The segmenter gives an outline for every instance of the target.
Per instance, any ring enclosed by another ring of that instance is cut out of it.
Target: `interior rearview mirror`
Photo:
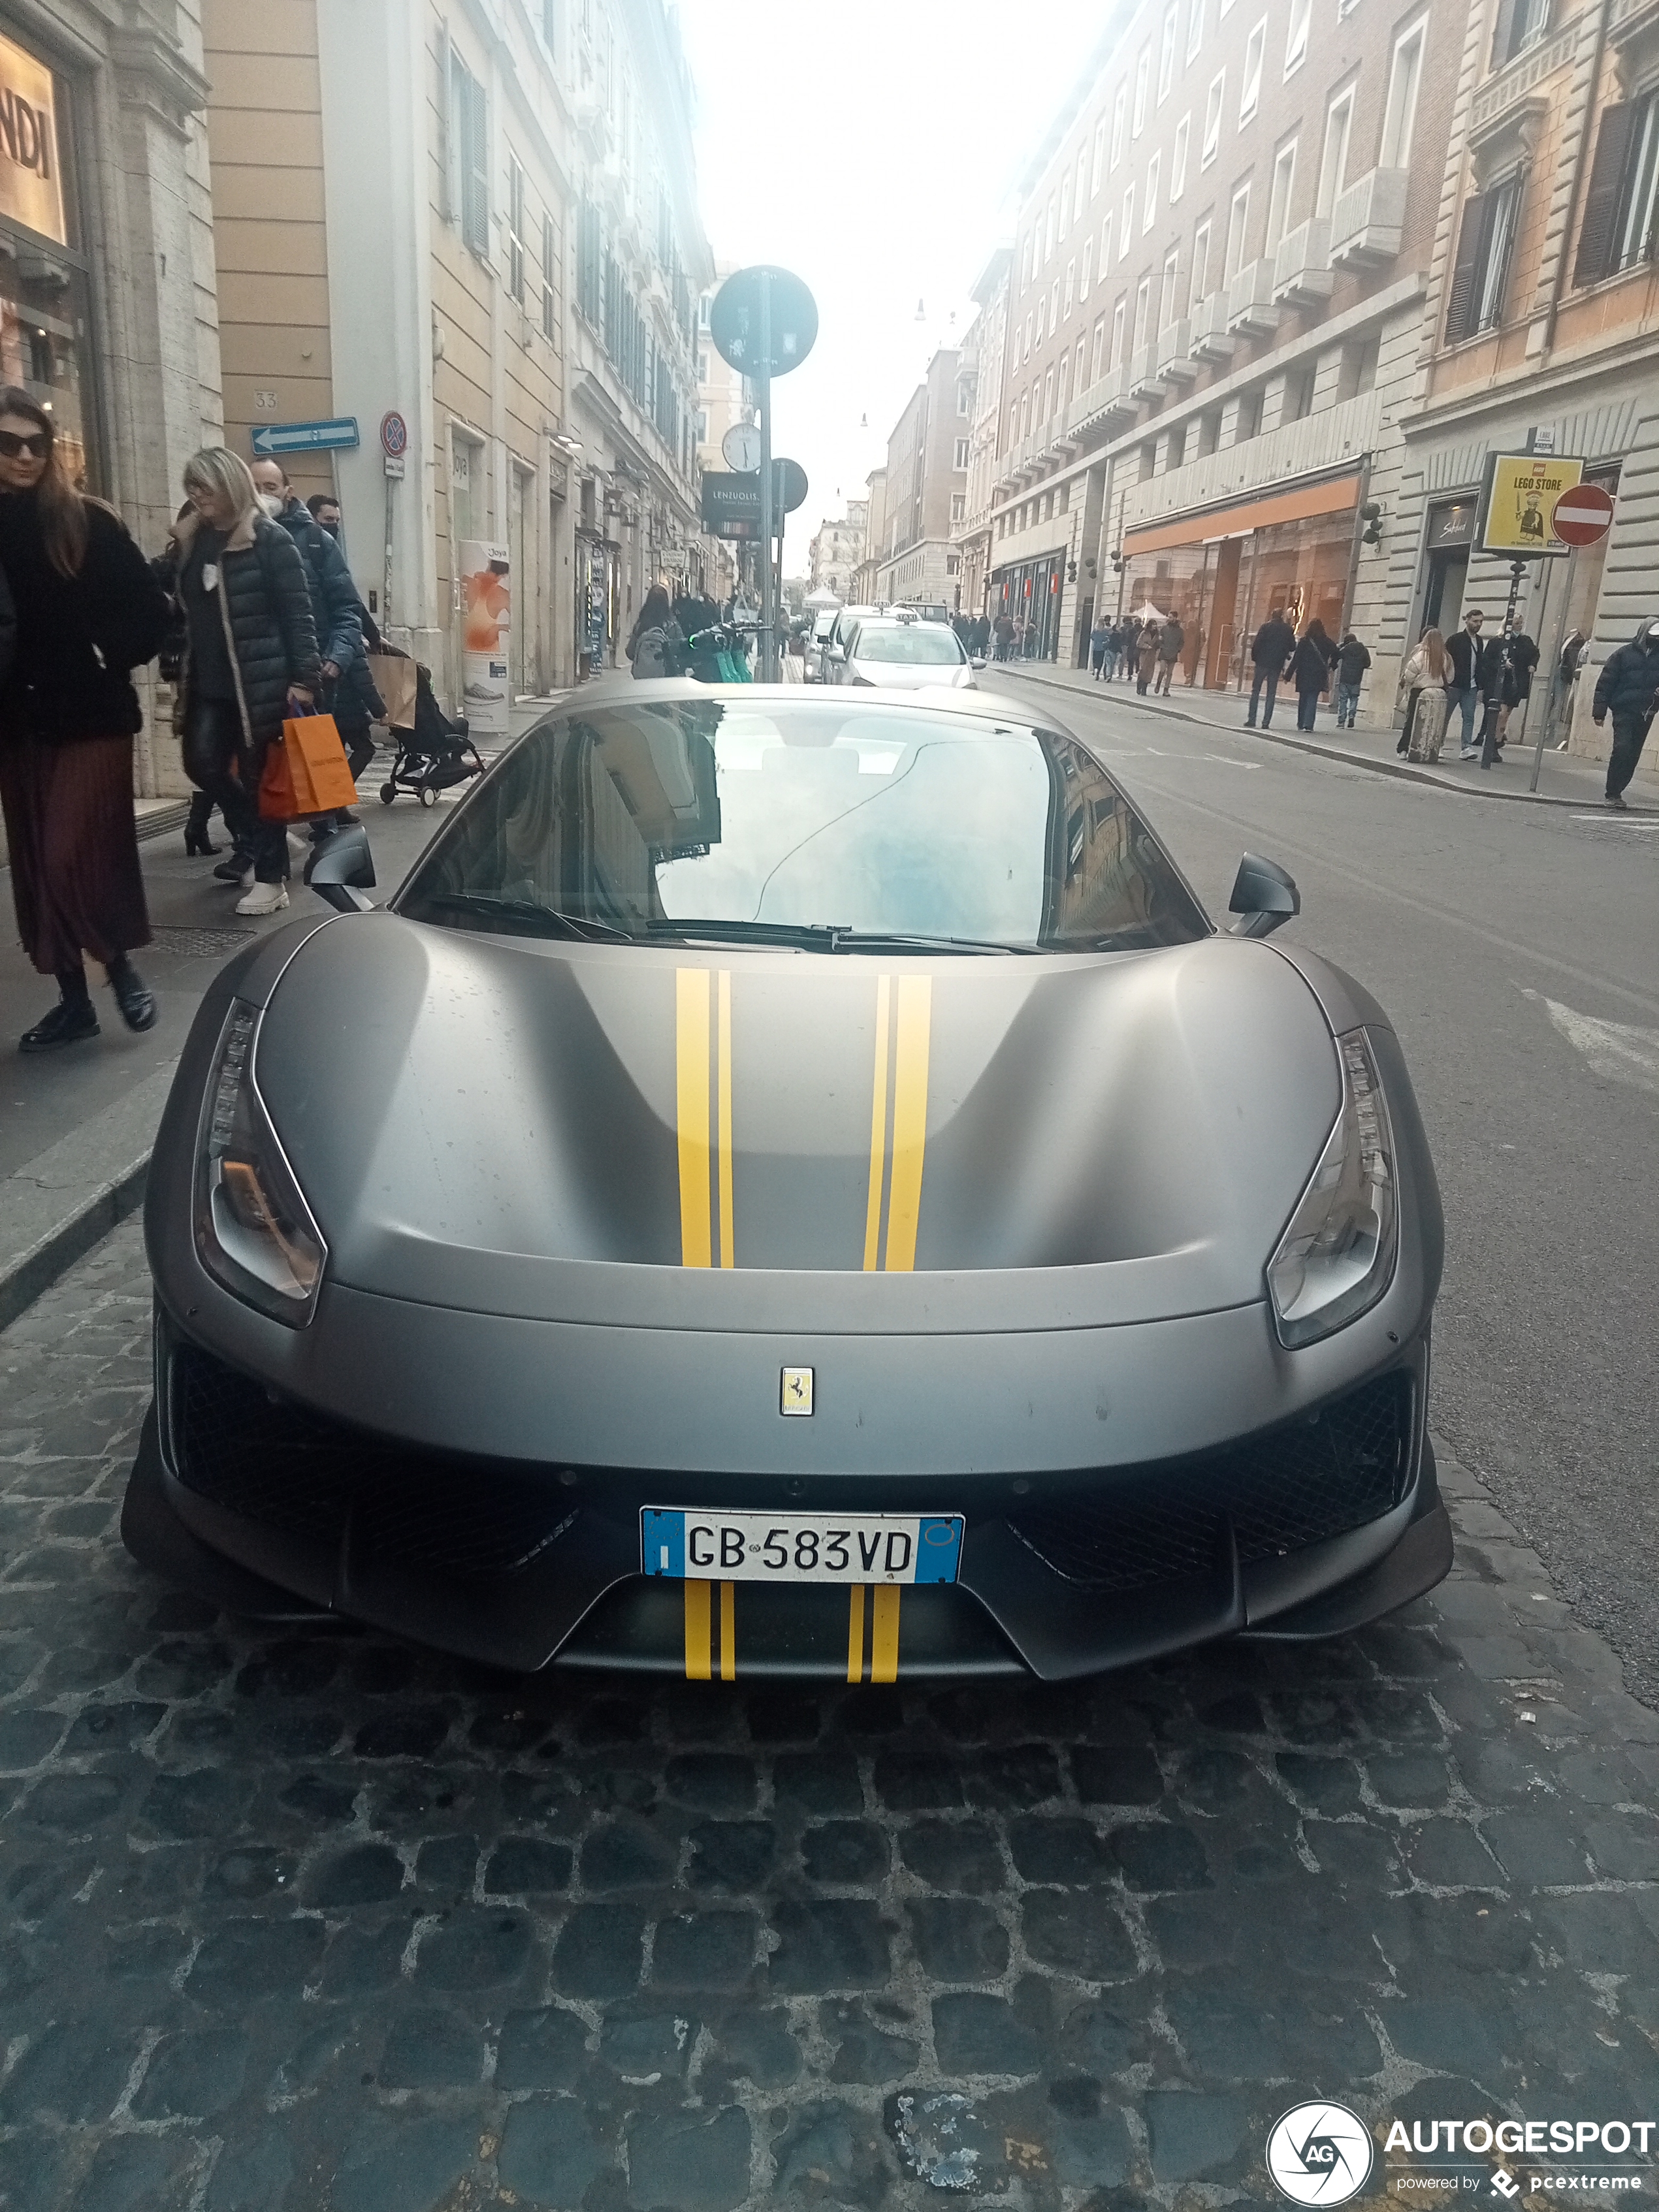
[[[1242,918],[1234,923],[1231,934],[1262,939],[1300,912],[1299,893],[1291,874],[1272,860],[1248,853],[1242,857],[1230,900],[1230,911]]]
[[[374,902],[362,894],[374,886],[376,879],[367,830],[360,823],[340,827],[315,846],[304,868],[304,881],[327,903],[344,914],[371,909]]]

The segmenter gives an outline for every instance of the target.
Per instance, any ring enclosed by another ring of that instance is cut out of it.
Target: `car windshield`
[[[888,628],[863,627],[853,641],[853,657],[858,660],[910,665],[960,665],[964,657],[953,633],[902,624]]]
[[[404,915],[446,926],[521,934],[652,941],[696,939],[701,925],[724,941],[785,942],[848,952],[903,939],[966,950],[1130,949],[1188,941],[1208,933],[1207,921],[1159,847],[1100,765],[1076,741],[1038,727],[933,708],[852,705],[836,698],[599,703],[547,719],[468,798],[396,902]]]

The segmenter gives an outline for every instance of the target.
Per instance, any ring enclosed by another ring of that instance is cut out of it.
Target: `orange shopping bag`
[[[282,744],[270,749],[261,782],[260,812],[266,818],[289,819],[351,806],[358,797],[332,715],[324,714],[285,720]],[[290,811],[282,785],[284,775],[293,795]],[[270,787],[274,805],[266,805],[267,786]]]
[[[280,739],[268,746],[258,793],[258,811],[263,820],[291,821],[302,817],[310,809],[296,791],[293,770],[298,759],[297,749],[293,750]]]

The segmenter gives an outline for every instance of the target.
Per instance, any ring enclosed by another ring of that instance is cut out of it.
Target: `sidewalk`
[[[1295,729],[1295,696],[1280,690],[1273,730],[1246,729],[1247,696],[1239,693],[1199,690],[1178,684],[1168,698],[1139,696],[1133,683],[1097,684],[1087,671],[1032,662],[993,663],[985,670],[987,678],[1015,678],[1085,695],[1143,713],[1222,731],[1250,743],[1264,742],[1362,767],[1376,773],[1433,785],[1482,799],[1605,811],[1605,764],[1553,750],[1545,750],[1537,793],[1529,793],[1534,748],[1522,738],[1508,745],[1501,767],[1483,773],[1475,763],[1460,763],[1454,750],[1437,767],[1409,763],[1396,753],[1397,732],[1390,730],[1335,730],[1334,714],[1322,708],[1314,733]],[[1630,793],[1632,812],[1659,811],[1638,797],[1639,780]]]
[[[141,1206],[154,1133],[195,1010],[222,963],[258,937],[304,916],[314,902],[295,855],[289,909],[261,921],[235,915],[236,888],[214,880],[210,862],[185,857],[180,836],[187,801],[168,799],[138,802],[138,835],[154,940],[137,962],[158,996],[157,1025],[139,1036],[125,1030],[104,990],[94,990],[102,1034],[88,1042],[39,1059],[17,1054],[15,1040],[51,1003],[52,984],[34,973],[15,939],[9,869],[0,864],[0,1328],[16,1316],[110,1229]],[[448,812],[449,793],[428,811],[405,798],[386,808],[376,797],[392,750],[386,742],[361,781],[361,811],[374,852],[380,899],[393,890]],[[514,738],[547,713],[553,699],[524,699],[512,710]],[[486,763],[505,740],[480,739]],[[223,829],[216,823],[215,837],[223,857]]]

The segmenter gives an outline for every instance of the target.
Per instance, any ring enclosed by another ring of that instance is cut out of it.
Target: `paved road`
[[[509,2204],[611,2212],[915,2209],[964,2193],[1036,2212],[1176,2212],[1270,2197],[1263,2149],[1275,2117],[1306,2095],[1345,2097],[1384,2142],[1395,2122],[1647,2122],[1659,2113],[1659,1717],[1621,1692],[1613,1655],[1554,1595],[1538,1561],[1455,1462],[1442,1462],[1462,1540],[1455,1578],[1395,1620],[1313,1650],[1225,1649],[1068,1690],[807,1691],[505,1680],[350,1632],[253,1632],[154,1583],[118,1548],[115,1516],[147,1389],[148,1285],[136,1223],[118,1231],[0,1340],[0,2204],[14,2212],[467,2212]],[[1496,2212],[1492,2156],[1446,2157],[1394,2154],[1367,2195],[1458,2177]],[[1534,2173],[1656,2176],[1654,2159],[1602,2160],[1595,2148],[1565,2161],[1511,2160],[1534,2212]]]
[[[1098,743],[1218,915],[1243,846],[1279,859],[1298,878],[1304,913],[1288,931],[1361,978],[1391,1014],[1404,1043],[1435,1152],[1448,1222],[1448,1267],[1437,1316],[1432,1419],[1540,1554],[1575,1611],[1608,1636],[1644,1697],[1659,1703],[1659,1611],[1652,1588],[1659,1522],[1659,818],[1482,802],[1419,787],[1029,679],[1000,678],[1006,688]]]

